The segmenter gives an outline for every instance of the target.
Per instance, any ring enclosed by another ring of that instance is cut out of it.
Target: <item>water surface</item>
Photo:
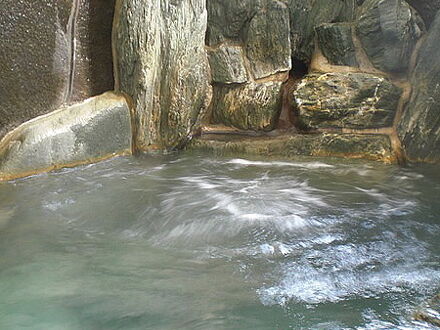
[[[425,324],[414,322],[410,316],[425,300],[440,291],[440,220],[440,170],[431,166],[402,168],[369,162],[309,158],[295,161],[270,161],[258,159],[220,158],[199,154],[178,154],[137,158],[120,158],[98,164],[41,175],[0,185],[0,329],[397,329],[430,328]]]

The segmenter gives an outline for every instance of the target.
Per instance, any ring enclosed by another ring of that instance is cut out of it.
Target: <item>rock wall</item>
[[[136,149],[142,151],[178,148],[188,140],[196,130],[201,117],[206,111],[211,98],[210,73],[207,55],[204,46],[207,18],[205,0],[127,0],[118,2],[115,18],[113,39],[115,58],[116,88],[130,96],[133,100],[135,129],[134,136]]]
[[[399,125],[399,134],[403,142],[407,155],[410,160],[417,161],[440,162],[440,55],[440,13],[439,11],[431,27],[426,39],[421,47],[415,69],[410,78],[413,90],[410,102],[405,111]]]
[[[113,14],[114,0],[71,0],[67,1],[45,0],[34,1],[20,0],[1,0],[0,5],[0,93],[0,138],[8,131],[27,120],[52,111],[65,104],[81,100],[113,88],[111,57],[111,25]]]

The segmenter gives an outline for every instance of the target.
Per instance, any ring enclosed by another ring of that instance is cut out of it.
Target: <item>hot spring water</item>
[[[431,166],[404,168],[368,162],[324,159],[292,161],[271,161],[255,159],[217,158],[197,153],[139,158],[120,158],[98,164],[41,175],[0,185],[0,329],[327,329],[408,329],[429,327],[411,320],[412,311],[440,290],[440,202],[440,172]]]

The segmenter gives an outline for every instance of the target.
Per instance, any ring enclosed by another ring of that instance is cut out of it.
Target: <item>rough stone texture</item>
[[[71,1],[64,1],[60,2],[51,0],[31,1],[23,0],[1,0],[0,6],[0,137],[13,127],[29,119],[56,109],[65,99],[68,86],[69,74],[70,45],[68,28],[72,5]]]
[[[291,43],[293,57],[306,63],[310,62],[314,49],[315,27],[326,23],[349,22],[353,20],[355,11],[357,7],[356,0],[310,0],[306,1],[302,0],[286,0],[288,4],[290,13]]]
[[[366,0],[359,9],[356,31],[361,41],[363,47],[373,65],[380,70],[391,72],[405,72],[408,67],[410,59],[416,43],[423,33],[424,25],[420,17],[404,0]]]
[[[114,89],[113,68],[111,40],[115,0],[79,0],[79,8],[76,21],[75,36],[76,45],[75,58],[75,72],[72,83],[72,94],[69,102],[75,102],[80,101],[92,96]]]
[[[312,74],[306,77],[298,86],[294,93],[296,105],[299,109],[300,119],[306,126],[315,128],[326,127],[351,128],[364,128],[392,126],[395,113],[401,93],[401,89],[392,84],[389,80],[371,74],[361,73],[327,73],[325,74]]]
[[[440,35],[440,14],[438,14],[420,51],[417,64],[411,79],[413,90],[410,102],[405,111],[401,120],[398,130],[409,160],[419,161],[440,162],[440,59],[439,55]]]
[[[290,32],[289,25],[289,13],[286,5],[278,1],[271,1],[264,10],[257,12],[251,20],[247,31],[245,43],[246,45],[246,51],[254,77],[259,79],[281,72],[289,71],[291,67]]]
[[[212,46],[223,42],[227,40],[242,41],[249,21],[254,17],[257,12],[263,8],[267,0],[207,0],[208,20],[207,41],[208,45]]]
[[[244,62],[244,56],[242,48],[238,46],[221,45],[220,47],[209,51],[209,60],[212,76],[212,81],[216,83],[230,84],[237,83],[243,83],[247,82],[249,78]]]
[[[281,109],[281,82],[269,82],[265,83],[254,83],[238,86],[215,86],[212,106],[212,117],[213,123],[229,125],[242,129],[259,130],[269,130],[273,129],[276,123],[278,115]]]
[[[430,27],[437,13],[440,9],[440,0],[406,0],[411,6],[417,10],[424,20],[427,27]]]
[[[207,16],[204,0],[127,0],[118,2],[113,35],[117,66],[116,79],[117,88],[132,97],[135,110],[135,145],[138,150],[149,150],[157,148],[172,148],[179,147],[187,141],[197,127],[198,121],[209,105],[211,94],[209,67],[207,56],[204,46]]]
[[[101,93],[108,89],[112,89],[113,84],[111,58],[111,50],[109,46],[110,30],[112,18],[112,0],[96,0],[90,1],[82,0],[80,7],[79,0],[62,1],[50,0],[29,1],[25,0],[1,0],[0,8],[0,137],[13,128],[30,119],[57,109],[63,104]],[[74,79],[76,91],[72,94]],[[72,42],[75,30],[76,43]],[[76,57],[74,50],[75,45],[77,49]]]
[[[309,135],[289,135],[271,138],[267,137],[263,138],[248,138],[228,136],[206,136],[192,141],[188,147],[189,150],[198,150],[211,152],[222,155],[227,154],[252,155],[256,155],[268,157],[275,157],[292,158],[300,156],[326,156],[350,158],[358,158],[381,161],[393,164],[396,160],[392,150],[390,141],[388,136],[380,135],[327,134],[311,134]]]
[[[0,180],[20,177],[52,169],[92,162],[118,154],[129,153],[131,149],[131,121],[129,108],[124,97],[109,92],[102,95],[89,99],[82,103],[58,110],[46,115],[34,119],[23,124],[8,134],[0,143]]]
[[[351,25],[346,23],[335,23],[333,24],[325,24],[321,25],[315,29],[319,46],[324,56],[326,57],[330,64],[357,67],[358,63],[356,57],[356,53],[352,38],[352,31],[353,29]]]

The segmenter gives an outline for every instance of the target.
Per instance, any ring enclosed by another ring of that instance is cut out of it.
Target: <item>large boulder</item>
[[[216,124],[224,124],[247,130],[270,130],[274,128],[281,108],[281,88],[282,82],[275,82],[257,83],[250,83],[245,85],[231,86],[215,86],[212,106],[212,121]]]
[[[0,180],[11,179],[58,168],[93,162],[117,155],[131,153],[131,139],[132,135],[131,128],[130,109],[124,97],[109,92],[102,95],[89,99],[82,103],[67,107],[36,118],[23,124],[5,136],[0,142]]]
[[[424,29],[424,24],[417,12],[412,8],[403,0],[366,0],[359,9],[356,25],[356,30],[364,49],[373,65],[380,70],[390,72],[405,72],[408,67],[410,59],[417,41],[423,33]]]
[[[439,55],[440,33],[440,14],[438,14],[430,29],[426,40],[422,46],[419,55],[416,67],[411,78],[411,82],[413,87],[413,91],[410,102],[405,111],[401,120],[398,130],[407,154],[408,158],[415,161],[440,162],[440,59]]]
[[[0,137],[13,128],[30,119],[57,109],[64,103],[69,103],[99,94],[113,87],[113,80],[110,42],[114,0],[72,1],[41,0],[34,1],[1,0],[0,5],[0,77]]]
[[[308,75],[298,86],[294,93],[295,105],[298,109],[301,122],[310,128],[361,128],[388,127],[392,126],[395,114],[402,90],[385,78],[365,73],[326,73]]]
[[[116,9],[113,39],[116,57],[116,88],[132,97],[134,107],[135,143],[137,149],[145,151],[158,148],[172,149],[183,145],[191,136],[196,129],[201,116],[209,105],[211,94],[209,67],[208,60],[204,45],[207,22],[207,14],[204,0],[188,0],[184,1],[166,0],[128,0],[120,2]]]

